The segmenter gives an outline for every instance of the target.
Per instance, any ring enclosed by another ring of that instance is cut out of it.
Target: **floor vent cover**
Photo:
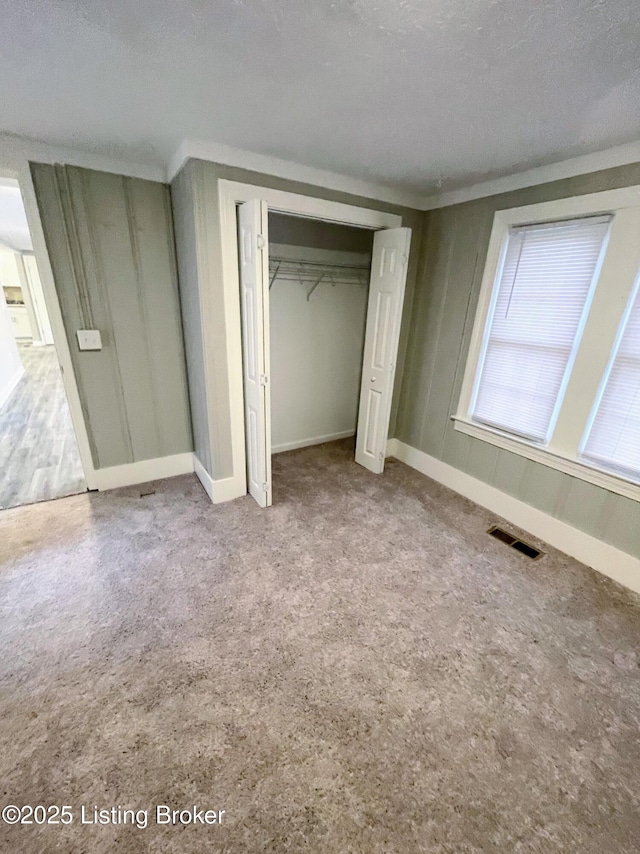
[[[544,553],[527,543],[515,537],[497,526],[492,526],[487,533],[509,546],[524,554],[528,557],[534,560],[542,557]]]

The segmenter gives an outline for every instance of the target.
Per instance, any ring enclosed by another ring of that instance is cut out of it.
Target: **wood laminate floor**
[[[0,509],[76,494],[86,489],[80,457],[54,346],[35,347],[28,345],[20,345],[20,354],[25,370],[25,374],[11,397],[0,410]]]

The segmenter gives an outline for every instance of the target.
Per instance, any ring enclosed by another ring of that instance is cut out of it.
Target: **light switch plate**
[[[101,350],[102,348],[101,335],[99,330],[77,330],[77,336],[79,349],[83,351],[90,350]]]

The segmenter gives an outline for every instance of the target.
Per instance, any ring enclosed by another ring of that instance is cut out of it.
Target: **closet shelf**
[[[369,266],[365,265],[328,264],[306,261],[286,259],[271,256],[269,260],[269,288],[271,289],[276,280],[296,281],[305,286],[311,286],[307,294],[308,301],[315,289],[322,283],[326,283],[334,285],[349,284],[359,284],[366,285],[369,279]]]

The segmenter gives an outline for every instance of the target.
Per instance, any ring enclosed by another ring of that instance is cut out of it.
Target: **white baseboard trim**
[[[206,470],[196,455],[193,453],[193,464],[195,473],[212,502],[214,502],[214,483],[213,479]]]
[[[140,461],[123,465],[97,469],[94,476],[95,486],[100,491],[143,483],[193,472],[195,467],[193,453],[189,452],[170,456]]]
[[[572,557],[632,590],[640,594],[640,560],[525,503],[459,470],[396,439],[391,439],[387,446],[387,455],[395,457],[425,475],[452,489]]]
[[[3,390],[0,396],[0,408],[2,408],[9,400],[25,372],[25,368],[21,365],[19,369],[11,380]]]
[[[320,444],[354,436],[356,430],[348,430],[336,433],[329,434],[272,446],[272,454],[276,454],[288,451]]]
[[[399,440],[394,438],[387,440],[386,451],[385,457],[392,457],[399,458]]]
[[[237,478],[231,477],[222,479],[214,480],[204,467],[196,455],[194,453],[193,458],[193,469],[195,473],[209,497],[214,504],[222,503],[228,501],[233,500],[246,494],[246,484],[239,482]]]

